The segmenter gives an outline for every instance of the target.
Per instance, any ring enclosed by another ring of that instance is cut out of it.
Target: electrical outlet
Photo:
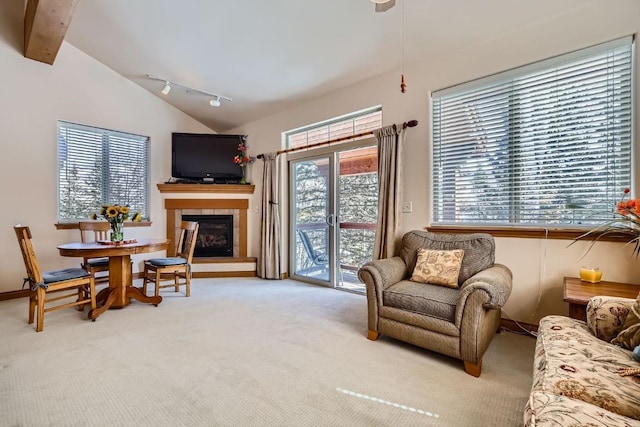
[[[401,209],[403,213],[412,213],[412,202],[408,201],[409,202],[404,202]]]
[[[259,206],[255,206],[254,209],[255,214],[259,214]]]

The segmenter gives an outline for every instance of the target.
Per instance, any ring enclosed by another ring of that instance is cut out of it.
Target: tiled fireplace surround
[[[216,271],[208,272],[204,271],[194,271],[194,277],[255,276],[255,270],[250,271],[233,269],[229,271],[220,271],[219,264],[250,263],[255,263],[256,259],[252,257],[247,257],[247,216],[249,203],[248,199],[165,199],[167,238],[172,240],[167,253],[174,253],[174,244],[179,240],[180,226],[183,215],[233,215],[233,257],[209,257],[194,258],[192,262],[202,268],[202,264],[218,264]]]

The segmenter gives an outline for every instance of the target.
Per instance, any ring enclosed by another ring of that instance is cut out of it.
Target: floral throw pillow
[[[419,248],[417,260],[411,279],[412,281],[456,288],[458,287],[458,278],[464,255],[464,250],[434,250]]]
[[[632,305],[624,324],[623,330],[610,342],[613,344],[619,345],[629,350],[633,350],[636,346],[640,345],[640,293],[639,293],[633,305]]]

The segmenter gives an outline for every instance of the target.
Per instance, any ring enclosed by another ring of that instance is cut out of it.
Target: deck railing
[[[371,256],[375,239],[375,235],[376,223],[371,223],[339,222],[340,235],[339,260],[341,269],[354,273],[366,262],[371,260]],[[313,247],[317,250],[326,252],[328,241],[328,232],[329,226],[323,222],[308,223],[298,224],[298,228],[306,232]],[[296,267],[302,267],[308,264],[308,258],[301,241],[296,235],[296,252],[297,256],[296,263]]]

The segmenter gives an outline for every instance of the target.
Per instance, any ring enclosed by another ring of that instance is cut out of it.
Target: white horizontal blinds
[[[109,178],[108,199],[114,203],[128,204],[132,213],[141,212],[146,216],[147,209],[148,175],[148,138],[141,136],[110,131],[107,142],[109,157]]]
[[[631,38],[622,43],[616,42],[570,55],[508,72],[508,77],[492,76],[491,78],[433,94],[434,221],[438,223],[491,224],[593,224],[603,220],[603,212],[610,211],[631,181],[631,87],[632,75]]]
[[[323,142],[339,138],[346,137],[378,129],[382,126],[382,112],[381,108],[377,107],[375,109],[357,113],[332,120],[308,126],[302,129],[298,129],[287,133],[287,144],[288,148],[296,148]]]
[[[147,206],[149,182],[148,160],[149,154],[149,138],[141,136],[60,121],[58,121],[58,156],[59,210],[58,214],[60,219],[86,219],[90,214],[98,212],[103,203],[129,204],[133,212],[141,212],[145,217],[148,211]]]

